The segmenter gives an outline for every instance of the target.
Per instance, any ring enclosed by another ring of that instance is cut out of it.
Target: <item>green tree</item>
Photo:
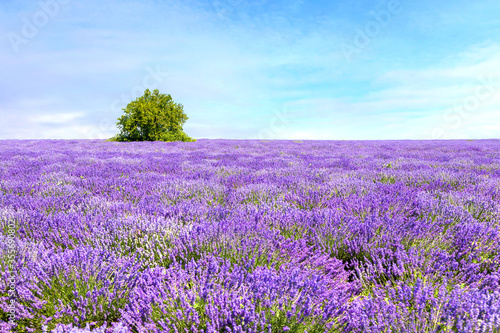
[[[109,140],[112,141],[182,141],[189,142],[196,141],[188,136],[184,131],[182,127],[188,118],[184,112],[182,104],[175,103],[170,95],[160,94],[158,90],[155,90],[151,93],[147,88],[144,95],[129,103],[124,109],[124,115],[118,118],[117,127],[121,132]]]

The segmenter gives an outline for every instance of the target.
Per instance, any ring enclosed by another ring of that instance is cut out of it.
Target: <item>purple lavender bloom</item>
[[[35,141],[0,141],[0,332],[276,332],[497,332],[500,328],[500,140],[459,141],[316,141],[200,140],[195,143],[74,141],[43,140]]]

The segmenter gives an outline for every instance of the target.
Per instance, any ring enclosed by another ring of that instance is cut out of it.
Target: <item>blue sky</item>
[[[0,6],[0,139],[87,139],[108,138],[117,132],[115,123],[127,103],[143,94],[146,87],[170,94],[176,102],[183,104],[189,119],[183,129],[194,138],[270,139],[463,139],[500,138],[500,4],[499,0],[469,1],[392,0],[388,1],[236,0],[144,0],[140,1],[54,0],[29,1],[19,0],[2,0]]]

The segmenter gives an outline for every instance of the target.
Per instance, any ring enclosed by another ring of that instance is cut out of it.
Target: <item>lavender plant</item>
[[[0,141],[0,331],[5,332],[445,332],[500,332],[500,140],[457,141],[269,141],[199,140],[193,143],[173,142],[107,142],[100,140],[72,141]]]

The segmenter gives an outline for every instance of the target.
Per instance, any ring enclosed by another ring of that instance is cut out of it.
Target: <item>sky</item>
[[[188,118],[183,130],[193,138],[323,140],[412,140],[500,138],[500,2],[496,0],[469,1],[461,0],[384,0],[315,1],[311,0],[46,0],[1,0],[0,8],[0,139],[106,139],[117,133],[116,122],[124,107],[148,89],[171,95],[174,101],[183,105]]]

